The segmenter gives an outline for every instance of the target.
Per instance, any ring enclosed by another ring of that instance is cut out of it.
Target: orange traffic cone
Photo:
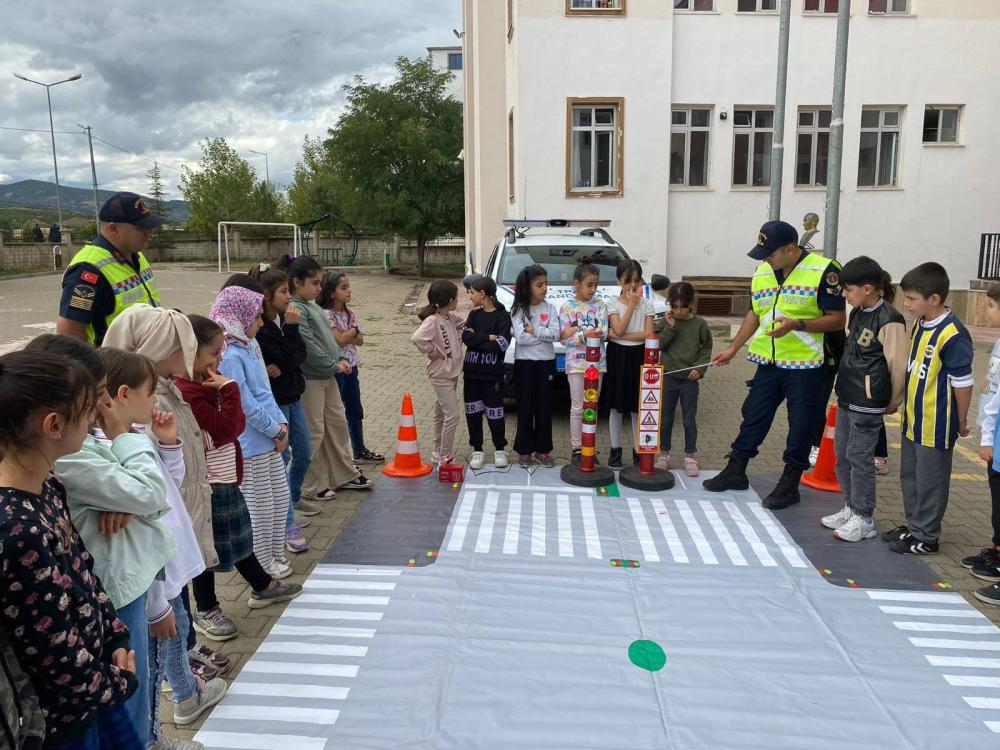
[[[816,464],[813,470],[805,474],[801,479],[801,483],[813,488],[833,492],[841,492],[841,487],[837,479],[834,467],[836,462],[834,443],[837,415],[837,404],[830,404],[826,424],[821,442]]]
[[[419,477],[429,474],[432,470],[432,466],[423,462],[419,452],[412,400],[410,393],[404,393],[403,398],[398,433],[397,449],[394,459],[383,470],[383,474],[395,477]]]

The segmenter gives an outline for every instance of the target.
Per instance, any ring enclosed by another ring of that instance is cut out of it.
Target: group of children
[[[555,342],[564,344],[566,374],[571,394],[570,427],[573,464],[581,463],[585,371],[594,363],[599,373],[600,402],[610,410],[610,467],[622,467],[621,431],[625,415],[630,415],[635,444],[638,436],[639,382],[645,341],[658,335],[665,377],[661,453],[656,462],[657,468],[671,468],[670,437],[678,401],[681,407],[685,432],[684,469],[689,476],[698,476],[696,420],[699,380],[704,376],[712,349],[712,337],[706,321],[694,314],[694,288],[686,281],[671,285],[666,294],[671,306],[657,335],[654,331],[654,307],[642,292],[642,268],[636,260],[623,259],[615,267],[621,294],[608,302],[597,296],[601,273],[595,265],[584,261],[575,268],[573,279],[574,296],[559,307],[548,301],[547,271],[540,265],[528,265],[517,276],[511,313],[497,300],[495,281],[479,275],[465,279],[472,309],[464,321],[456,312],[459,290],[455,283],[441,279],[429,285],[427,306],[420,310],[421,324],[410,340],[428,357],[427,373],[435,392],[433,462],[446,464],[454,459],[454,442],[459,419],[457,396],[459,375],[464,376],[464,401],[472,454],[469,467],[478,471],[484,464],[482,418],[485,413],[494,446],[494,466],[507,467],[503,398],[504,358],[511,341],[516,342],[513,378],[514,395],[518,406],[514,446],[520,467],[553,466],[551,393],[556,373]],[[595,338],[601,340],[599,362],[591,363],[586,359],[587,340]],[[638,454],[633,450],[632,461],[638,464]]]
[[[250,586],[248,607],[261,608],[298,597],[302,586],[282,581],[293,572],[288,555],[309,549],[300,529],[340,488],[365,489],[374,486],[354,462],[383,460],[364,446],[357,351],[364,342],[345,274],[325,274],[315,259],[286,257],[273,268],[266,263],[228,279],[205,317],[144,305],[130,306],[114,319],[99,350],[68,336],[40,335],[23,350],[0,357],[0,631],[37,699],[45,730],[33,739],[44,748],[194,749],[201,745],[160,735],[160,689],[172,692],[175,724],[187,725],[224,697],[229,658],[196,640],[196,631],[215,642],[235,638],[238,626],[223,612],[215,591],[215,573],[236,570]]]

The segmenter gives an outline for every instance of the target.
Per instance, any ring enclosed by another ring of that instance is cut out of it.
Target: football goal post
[[[297,257],[303,252],[302,235],[299,226],[293,223],[252,222],[231,221],[220,221],[217,226],[218,260],[218,272],[223,273],[222,259],[225,252],[226,272],[231,272],[229,246],[229,227],[236,226],[263,226],[292,228],[293,232],[293,256]]]

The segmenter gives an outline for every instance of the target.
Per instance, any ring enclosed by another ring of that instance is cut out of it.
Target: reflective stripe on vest
[[[93,265],[111,286],[115,299],[115,307],[111,314],[105,317],[107,326],[128,307],[134,304],[143,302],[157,306],[161,305],[159,296],[150,267],[144,255],[139,253],[139,273],[128,263],[121,263],[109,250],[93,245],[85,245],[73,258],[70,263],[71,267],[80,263],[87,263]],[[87,329],[88,340],[93,344],[95,340],[95,332],[92,324],[88,324]]]
[[[811,369],[821,367],[825,363],[824,334],[795,330],[778,339],[764,335],[765,331],[772,329],[777,318],[784,318],[808,320],[824,315],[818,306],[818,296],[824,273],[831,260],[817,253],[808,253],[780,285],[771,266],[765,262],[756,268],[751,285],[751,301],[753,312],[760,318],[760,325],[749,342],[748,359],[759,364],[773,364],[782,369]]]

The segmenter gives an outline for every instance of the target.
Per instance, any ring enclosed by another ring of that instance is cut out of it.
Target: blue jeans
[[[294,504],[300,500],[303,483],[311,461],[311,445],[309,432],[304,410],[300,400],[293,403],[279,406],[287,421],[289,437],[289,443],[282,456],[288,471],[288,477],[291,500],[288,511],[286,527],[292,524],[294,517]]]
[[[367,450],[363,436],[363,423],[364,413],[362,403],[358,370],[355,366],[349,376],[338,372],[335,376],[344,406],[353,453],[355,459]]]
[[[160,700],[159,689],[165,676],[172,689],[174,700],[183,701],[195,694],[197,686],[190,668],[186,645],[188,630],[188,615],[181,596],[169,601],[175,616],[177,634],[172,638],[164,640],[149,637],[149,667],[151,680],[150,701],[151,733],[150,740],[154,742],[159,740],[159,712]]]
[[[127,626],[130,633],[130,641],[129,648],[135,652],[136,675],[138,686],[135,692],[124,705],[139,738],[145,744],[149,738],[150,720],[150,683],[148,654],[148,627],[145,609],[146,594],[145,593],[134,601],[117,609],[118,618]]]
[[[67,742],[56,745],[48,743],[44,746],[50,750],[145,750],[146,744],[140,741],[126,709],[120,704],[114,704],[100,709],[97,713],[94,721],[86,733]]]

